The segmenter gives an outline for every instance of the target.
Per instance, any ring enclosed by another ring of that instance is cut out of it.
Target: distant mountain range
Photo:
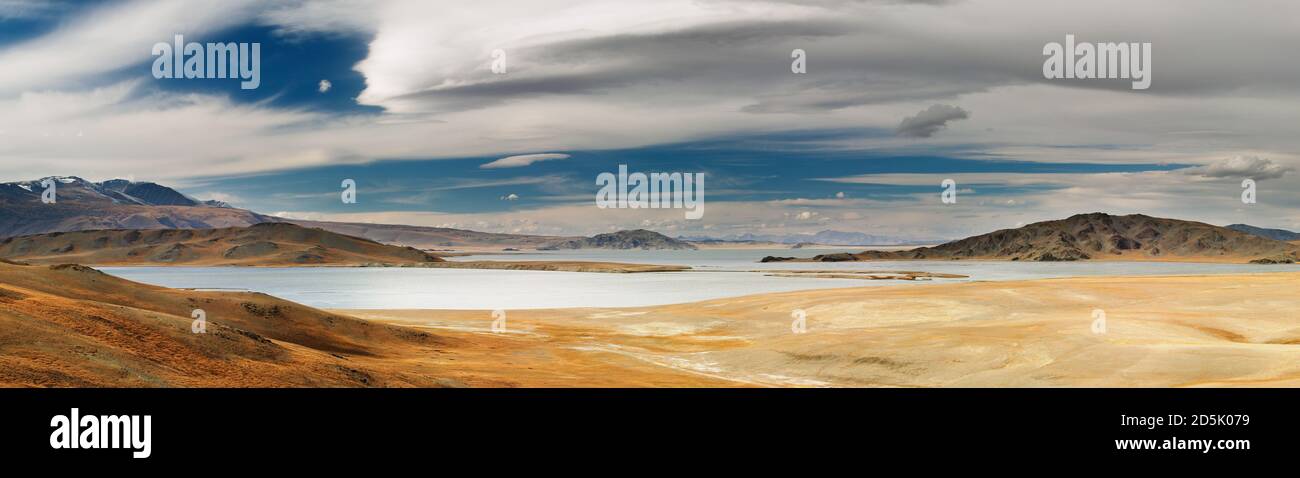
[[[389,244],[398,244],[426,249],[445,248],[610,248],[687,249],[695,246],[648,231],[651,236],[635,231],[620,231],[617,236],[594,238],[490,233],[450,228],[299,220],[276,217],[236,208],[220,201],[200,201],[160,184],[117,179],[95,183],[73,176],[57,176],[28,181],[0,183],[0,238],[51,233],[98,230],[205,229],[243,227],[266,223],[289,223]],[[55,182],[56,201],[50,205],[40,201],[46,179]]]
[[[824,230],[816,233],[766,234],[747,233],[718,236],[678,236],[680,240],[703,243],[732,242],[744,243],[749,242],[788,244],[809,244],[832,245],[908,245],[931,244],[945,242],[941,240],[919,240],[888,236],[874,235],[857,232],[849,232],[830,230]]]
[[[560,241],[583,238],[579,236],[553,236],[489,233],[460,229],[436,227],[382,224],[328,222],[291,219],[281,219],[301,226],[319,228],[342,234],[352,235],[390,244],[399,244],[426,249],[469,247],[508,247],[519,248],[524,247],[535,248]]]
[[[1293,241],[1300,240],[1300,233],[1290,231],[1281,229],[1269,229],[1252,226],[1244,224],[1233,224],[1226,227],[1230,229],[1265,238],[1282,241]]]
[[[0,184],[0,237],[92,230],[209,229],[237,228],[266,223],[291,223],[373,241],[425,247],[530,247],[543,250],[600,248],[605,249],[696,249],[688,241],[767,242],[787,244],[884,245],[929,243],[861,233],[827,230],[812,234],[745,234],[717,237],[669,237],[647,230],[622,231],[586,238],[487,233],[449,228],[292,220],[259,214],[216,201],[200,201],[160,184],[119,179],[95,183],[72,176]],[[1282,241],[1300,240],[1300,233],[1236,224],[1224,228],[1202,223],[1137,215],[1121,216],[1093,213],[980,235],[931,247],[922,247],[906,251],[867,251],[862,253],[816,256],[821,260],[988,258],[1043,261],[1117,258],[1164,260],[1251,260],[1283,262],[1295,261],[1297,246]],[[53,205],[41,202],[44,180],[55,181],[57,196]],[[34,251],[49,251],[77,245],[67,241]],[[125,240],[130,238],[105,236],[104,240]],[[33,252],[9,251],[22,257]],[[136,243],[121,246],[140,248]]]
[[[206,229],[100,230],[51,233],[0,239],[0,257],[31,263],[73,263],[103,265],[181,264],[192,265],[322,265],[406,264],[440,262],[441,258],[413,248],[381,244],[374,241],[286,223],[263,223],[245,227]]]
[[[1294,262],[1297,258],[1298,246],[1204,223],[1139,215],[1118,216],[1100,213],[1074,215],[1066,219],[1036,223],[1015,229],[1005,229],[950,242],[934,247],[924,247],[903,251],[866,251],[855,254],[829,254],[816,256],[811,260],[824,262],[902,259],[998,259],[1018,261],[1065,261],[1110,259],[1133,260],[1202,260],[1209,261],[1279,263]],[[799,259],[769,257],[768,262]]]
[[[236,227],[268,222],[279,222],[277,218],[230,207],[218,201],[201,201],[182,194],[170,188],[153,183],[138,183],[120,179],[96,183],[76,177],[51,177],[31,181],[0,183],[0,237],[70,231],[109,229],[190,229]],[[55,200],[52,204],[43,203],[40,199],[45,188],[40,184],[47,179],[54,182]]]
[[[678,240],[649,230],[639,229],[638,230],[620,231],[613,233],[599,234],[589,238],[583,238],[560,241],[537,248],[541,250],[590,249],[618,249],[671,250],[694,250],[698,247],[685,241]]]

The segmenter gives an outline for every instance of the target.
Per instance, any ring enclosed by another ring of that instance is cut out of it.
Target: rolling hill
[[[980,259],[1028,261],[1124,260],[1208,261],[1213,262],[1286,262],[1296,260],[1298,247],[1294,245],[1199,222],[1151,217],[1139,214],[1118,216],[1100,213],[1074,215],[1066,219],[1033,223],[1020,228],[1000,230],[931,247],[924,247],[901,251],[866,251],[855,254],[832,254],[816,256],[811,260],[823,262],[871,260],[927,259],[931,260]]]
[[[456,384],[392,357],[436,356],[450,341],[415,329],[381,325],[300,305],[259,293],[211,292],[169,289],[126,281],[80,265],[26,265],[0,260],[0,375],[0,387],[336,387],[442,386]],[[207,321],[205,333],[194,333],[194,312],[201,308]]]
[[[0,257],[34,263],[75,263],[102,265],[253,265],[257,266],[395,264],[441,262],[441,258],[413,248],[387,245],[369,240],[286,223],[262,223],[246,227],[207,229],[154,229],[144,230],[124,229],[63,232],[6,238],[0,241]]]

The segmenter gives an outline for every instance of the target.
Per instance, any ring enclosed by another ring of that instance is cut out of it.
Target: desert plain
[[[952,283],[901,281],[897,285],[773,293],[652,307],[510,310],[321,310],[258,293],[173,289],[131,282],[81,265],[45,265],[0,261],[0,386],[51,387],[1283,387],[1300,386],[1300,300],[1295,292],[1300,272],[1124,277],[1097,277]],[[194,334],[195,310],[202,310],[207,330]]]
[[[494,332],[489,311],[342,310],[334,312],[376,322],[418,329],[469,345],[428,361],[439,363],[458,383],[513,386],[940,387],[1173,387],[1300,386],[1300,321],[1296,320],[1300,300],[1294,292],[1300,272],[1231,275],[1147,277],[1099,277],[837,289],[768,294],[646,308],[530,310],[508,311],[503,331]],[[795,333],[796,310],[804,312],[804,332]]]

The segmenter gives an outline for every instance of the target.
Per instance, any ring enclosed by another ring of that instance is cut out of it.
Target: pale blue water
[[[678,303],[762,293],[842,287],[923,286],[929,284],[973,280],[1005,280],[1098,275],[1173,275],[1292,271],[1300,270],[1300,265],[1271,265],[1131,262],[1061,262],[923,261],[830,263],[757,263],[765,255],[806,257],[835,250],[769,250],[627,251],[568,251],[472,256],[460,260],[577,260],[689,265],[700,272],[629,274],[402,268],[344,268],[322,267],[292,268],[194,267],[103,267],[105,272],[139,282],[181,288],[254,290],[319,308],[398,309],[511,309],[577,307],[627,307]],[[939,279],[927,282],[770,277],[752,270],[908,270],[969,275],[970,279]]]

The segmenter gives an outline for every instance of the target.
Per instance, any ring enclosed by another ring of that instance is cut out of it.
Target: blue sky
[[[594,178],[602,172],[616,172],[619,165],[627,165],[630,171],[655,172],[704,172],[709,201],[770,201],[796,197],[832,199],[839,195],[888,201],[913,201],[915,196],[939,191],[939,181],[929,185],[893,184],[886,180],[870,183],[837,183],[825,179],[888,173],[936,174],[960,179],[964,173],[1069,174],[1168,171],[1191,166],[1180,164],[1125,164],[1057,163],[962,158],[939,151],[930,155],[895,155],[849,150],[822,150],[808,141],[870,135],[872,131],[801,132],[720,139],[619,150],[564,151],[568,159],[539,162],[521,168],[481,169],[498,156],[426,160],[387,160],[355,165],[317,167],[235,178],[210,178],[191,190],[201,196],[209,192],[230,194],[242,206],[266,212],[305,208],[326,213],[377,211],[437,211],[453,213],[478,213],[542,208],[560,203],[587,202],[595,195]],[[962,183],[966,189],[978,186],[981,193],[1009,196],[1065,188],[1064,184],[1053,182],[1012,186],[996,183]],[[356,180],[361,199],[355,204],[345,204],[338,198],[342,179]],[[501,200],[512,193],[517,199]]]
[[[1289,5],[1152,2],[1136,7],[1119,1],[1049,6],[997,0],[948,2],[822,2],[719,0],[715,2],[483,1],[468,5],[398,0],[223,2],[124,0],[57,2],[6,0],[0,8],[0,176],[13,181],[54,174],[155,181],[256,211],[303,218],[455,226],[488,231],[585,234],[635,226],[689,234],[842,230],[911,238],[955,237],[1083,212],[1142,213],[1208,221],[1300,228],[1297,174],[1300,65],[1278,61],[1296,37]],[[1154,41],[1156,61],[1152,88],[1138,92],[1113,84],[1043,79],[1041,47],[1068,34],[1095,41]],[[703,172],[709,212],[694,222],[673,211],[597,210],[595,176],[623,164],[641,172]],[[247,91],[235,79],[154,79],[150,47],[177,34],[195,42],[254,42],[261,45],[261,86]],[[511,168],[481,168],[501,158],[534,153],[568,156]],[[1259,181],[1259,204],[1243,205],[1238,199],[1243,178]],[[358,204],[339,202],[339,182],[346,178],[358,181]],[[939,183],[951,177],[959,184],[958,204],[942,204]],[[808,54],[807,72],[791,72],[791,51],[797,48]],[[493,72],[494,50],[506,52],[507,72]],[[1126,9],[1123,17],[1106,16],[1109,7]]]

